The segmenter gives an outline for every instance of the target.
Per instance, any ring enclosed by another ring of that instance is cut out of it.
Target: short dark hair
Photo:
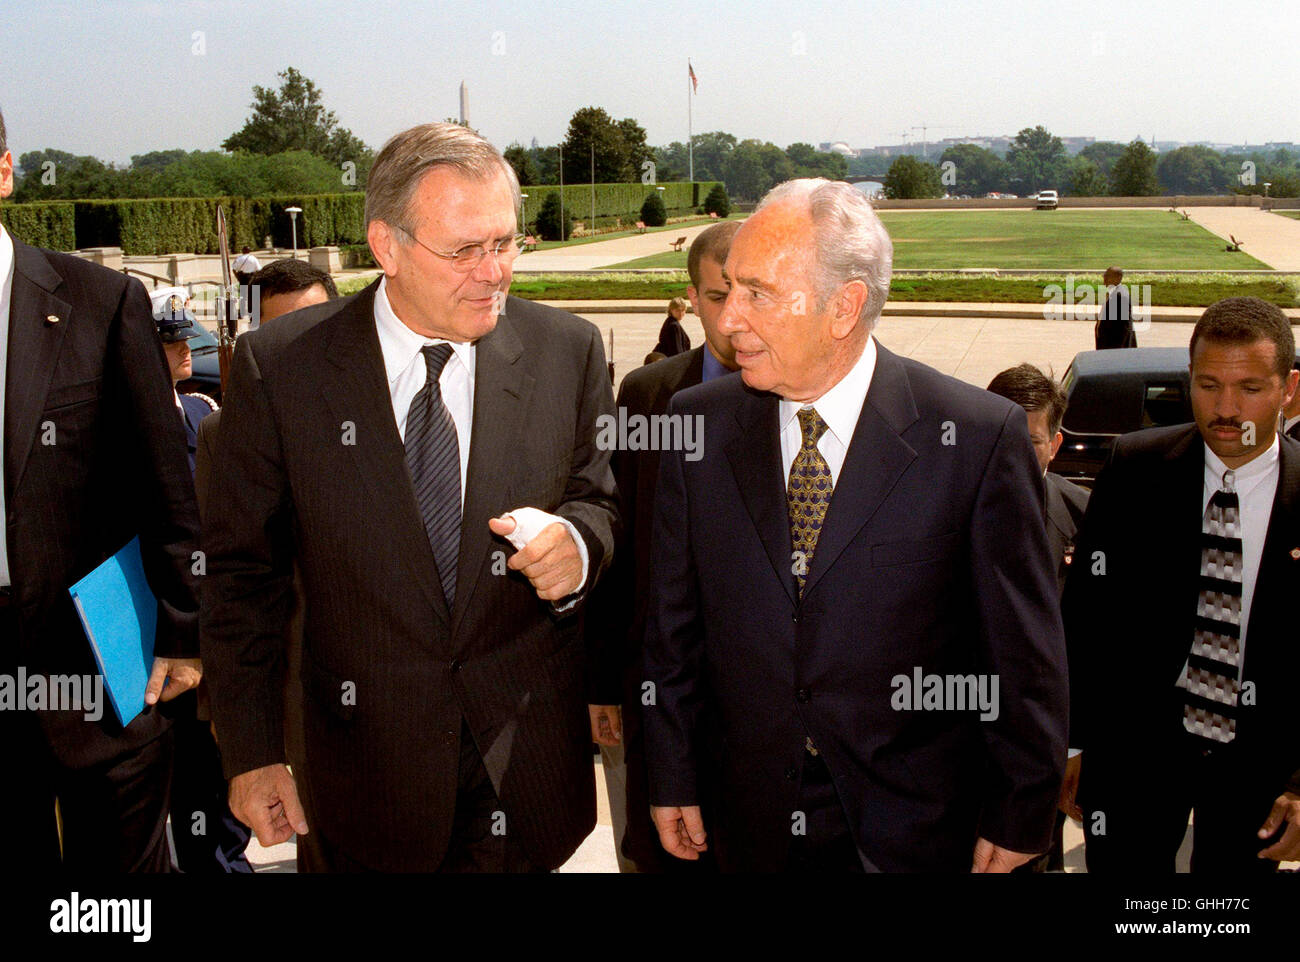
[[[319,284],[324,288],[330,300],[339,297],[337,287],[329,274],[303,261],[293,258],[284,258],[272,262],[262,267],[251,276],[249,283],[257,288],[259,297],[274,296],[298,292]]]
[[[989,384],[987,390],[1014,402],[1030,413],[1047,410],[1049,433],[1054,435],[1060,428],[1067,405],[1067,397],[1057,382],[1030,363],[1022,363],[997,374]]]
[[[700,280],[700,263],[706,256],[720,264],[725,263],[734,236],[741,226],[742,221],[729,221],[710,226],[699,234],[692,243],[688,252],[688,263],[687,267],[691,285],[698,288]]]
[[[1278,306],[1257,297],[1230,297],[1218,301],[1207,308],[1195,325],[1189,346],[1189,359],[1193,358],[1198,340],[1202,338],[1222,343],[1250,344],[1263,339],[1272,340],[1276,349],[1274,370],[1284,381],[1295,364],[1295,340],[1289,319]]]

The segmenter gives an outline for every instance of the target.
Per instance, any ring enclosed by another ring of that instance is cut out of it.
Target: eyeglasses
[[[525,235],[519,232],[506,239],[499,241],[491,249],[482,244],[469,244],[449,253],[440,252],[429,247],[421,241],[410,231],[404,228],[399,228],[418,244],[430,253],[449,262],[452,268],[458,272],[469,273],[476,269],[486,255],[490,254],[509,263],[520,253]]]

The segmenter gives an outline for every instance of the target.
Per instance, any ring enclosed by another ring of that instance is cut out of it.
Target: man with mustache
[[[1188,823],[1194,812],[1193,872],[1227,874],[1275,871],[1279,861],[1300,858],[1300,743],[1294,733],[1294,684],[1300,673],[1300,650],[1294,630],[1294,600],[1300,584],[1300,444],[1277,433],[1279,413],[1296,392],[1295,345],[1289,321],[1280,309],[1258,298],[1223,299],[1207,309],[1194,328],[1190,345],[1191,402],[1196,423],[1151,429],[1119,438],[1093,489],[1063,601],[1070,660],[1072,748],[1081,749],[1079,789],[1089,872],[1171,872]]]

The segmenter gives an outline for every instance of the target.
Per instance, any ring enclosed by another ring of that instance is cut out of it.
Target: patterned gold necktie
[[[793,551],[793,570],[797,579],[800,597],[803,592],[820,531],[833,491],[833,479],[829,466],[816,445],[828,427],[814,408],[799,409],[798,416],[802,433],[802,444],[791,466],[787,490],[790,525]]]

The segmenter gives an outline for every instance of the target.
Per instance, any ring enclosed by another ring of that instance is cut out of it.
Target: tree
[[[1064,172],[1067,159],[1067,153],[1061,139],[1051,134],[1042,125],[1031,128],[1021,129],[1008,149],[1007,160],[1015,177],[1019,177],[1025,193],[1045,188],[1053,188],[1058,184]]]
[[[1078,155],[1092,161],[1097,167],[1102,176],[1108,177],[1115,161],[1122,155],[1125,149],[1125,145],[1117,142],[1097,141],[1083,148]]]
[[[695,135],[693,139],[694,173],[696,181],[717,180],[726,180],[729,159],[738,142],[736,136],[720,131],[715,131]],[[687,169],[687,165],[683,163],[683,170]]]
[[[1124,151],[1113,165],[1110,178],[1113,196],[1154,196],[1160,193],[1155,173],[1157,159],[1155,154],[1141,139],[1136,139],[1125,147]]]
[[[1105,196],[1110,193],[1109,181],[1094,162],[1086,157],[1076,155],[1068,164],[1066,178],[1066,190],[1070,196],[1083,197],[1094,197]]]
[[[723,178],[730,196],[753,201],[758,200],[767,189],[769,182],[758,146],[758,142],[747,140],[737,145],[731,150],[727,159]]]
[[[955,181],[946,185],[949,193],[981,197],[991,192],[1005,191],[1010,175],[1010,169],[1007,163],[994,152],[974,144],[958,144],[946,148],[940,158],[941,173],[944,164],[950,162],[954,165],[952,171]]]
[[[536,167],[529,153],[520,144],[516,142],[509,145],[503,153],[503,157],[512,167],[521,186],[528,185],[537,185],[541,183]]]
[[[940,177],[940,172],[937,167],[911,155],[901,155],[891,164],[884,181],[884,192],[887,199],[937,198],[942,196],[944,192]]]
[[[1166,193],[1198,195],[1224,193],[1228,185],[1224,169],[1223,156],[1209,147],[1197,145],[1177,148],[1161,155],[1157,160],[1156,169],[1157,180]]]
[[[561,201],[558,191],[548,192],[544,199],[536,219],[536,231],[543,240],[566,240],[570,238],[571,223],[566,211],[562,218],[561,211]]]
[[[132,155],[131,160],[131,168],[137,170],[150,170],[159,171],[174,163],[183,159],[188,155],[184,149],[152,151],[142,155]]]
[[[655,227],[664,226],[667,221],[667,211],[660,191],[652,189],[643,202],[640,212],[640,220],[648,227]]]
[[[810,144],[799,142],[787,147],[785,153],[792,164],[794,177],[822,177],[832,180],[843,180],[848,174],[848,162],[840,153],[818,151]]]
[[[252,114],[241,128],[222,143],[224,150],[266,155],[293,150],[304,150],[325,158],[337,166],[350,162],[360,165],[364,155],[370,153],[369,148],[349,131],[338,126],[336,115],[323,107],[321,92],[311,80],[291,66],[277,75],[281,80],[279,91],[255,85],[253,91]]]
[[[653,158],[645,143],[645,131],[631,117],[615,122],[603,108],[586,107],[574,112],[563,145],[565,183],[583,183],[592,180],[593,161],[595,181],[599,183],[629,183],[641,180],[643,162]]]
[[[711,189],[705,199],[703,206],[705,212],[710,214],[715,213],[721,218],[727,218],[730,213],[730,202],[723,184],[715,184]]]

